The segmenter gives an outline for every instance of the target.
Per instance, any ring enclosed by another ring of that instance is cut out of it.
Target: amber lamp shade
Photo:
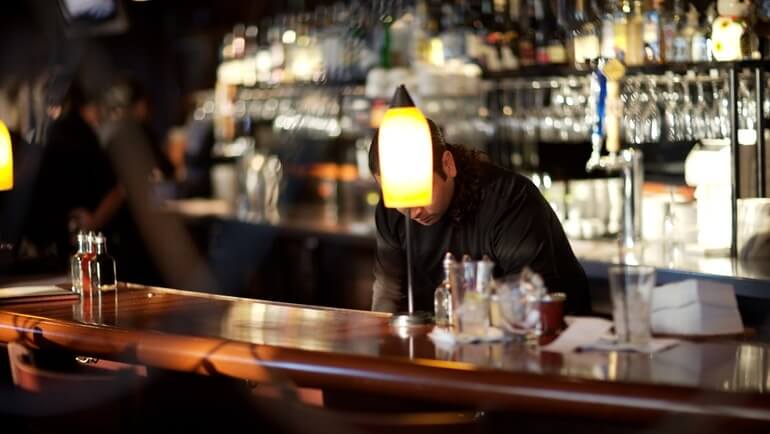
[[[433,160],[430,130],[426,119],[422,113],[412,102],[403,84],[397,90],[390,108],[386,111],[380,124],[378,140],[381,183],[384,205],[389,208],[410,208],[430,205],[432,200]]]
[[[9,131],[4,123],[0,120],[0,191],[5,190],[9,190],[13,188],[13,162],[11,142]]]

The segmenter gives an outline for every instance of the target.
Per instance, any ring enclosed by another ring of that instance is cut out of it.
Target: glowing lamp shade
[[[380,125],[378,140],[381,183],[384,205],[389,208],[410,208],[430,205],[432,201],[433,169],[432,146],[430,130],[426,119],[417,107],[397,107],[386,110]]]
[[[11,143],[10,135],[8,130],[4,123],[0,120],[0,190],[9,190],[13,188],[13,163]]]

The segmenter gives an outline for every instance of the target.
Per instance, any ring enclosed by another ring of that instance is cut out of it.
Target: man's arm
[[[374,271],[375,279],[373,286],[372,310],[393,313],[398,312],[404,298],[403,288],[404,288],[406,262],[405,253],[400,244],[398,237],[388,224],[384,207],[379,203],[375,217],[377,232],[377,244]]]

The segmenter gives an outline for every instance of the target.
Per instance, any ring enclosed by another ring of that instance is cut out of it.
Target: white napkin
[[[674,346],[678,344],[680,340],[672,339],[660,339],[654,338],[645,344],[620,343],[615,336],[604,336],[595,342],[580,346],[580,350],[585,351],[607,351],[636,352],[650,354],[655,353]]]
[[[673,339],[651,339],[647,344],[643,345],[617,342],[617,338],[609,333],[614,323],[601,318],[587,317],[573,317],[565,319],[569,326],[556,340],[540,349],[546,351],[567,353],[579,350],[588,351],[592,350],[605,351],[630,351],[644,353],[654,353],[675,345],[680,341]]]
[[[562,332],[559,337],[549,344],[540,348],[546,351],[559,352],[563,353],[572,352],[589,343],[595,342],[608,333],[612,327],[612,322],[604,319],[591,317],[575,317],[565,319],[568,324],[567,329]]]
[[[483,343],[497,342],[509,339],[503,332],[503,331],[495,327],[488,327],[485,335],[473,335],[465,333],[455,333],[452,329],[443,327],[435,327],[428,335],[436,344],[445,345]]]

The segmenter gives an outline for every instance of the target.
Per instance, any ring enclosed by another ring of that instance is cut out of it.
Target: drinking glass
[[[704,88],[702,80],[698,80],[696,84],[696,103],[694,106],[692,114],[693,132],[693,138],[698,140],[702,139],[709,138],[708,116],[707,111]]]
[[[661,138],[661,114],[658,105],[658,100],[656,88],[656,84],[651,78],[648,83],[646,98],[646,105],[642,108],[641,117],[641,125],[643,132],[643,143],[657,143]]]
[[[665,113],[666,137],[668,141],[672,142],[679,141],[684,139],[680,110],[681,94],[677,89],[678,81],[673,75],[667,77],[667,90],[665,94],[665,104],[666,108]]]
[[[637,344],[647,344],[651,337],[650,314],[651,295],[655,282],[655,271],[653,267],[621,265],[610,267],[609,272],[609,280],[611,296],[613,307],[613,321],[619,342]]]

